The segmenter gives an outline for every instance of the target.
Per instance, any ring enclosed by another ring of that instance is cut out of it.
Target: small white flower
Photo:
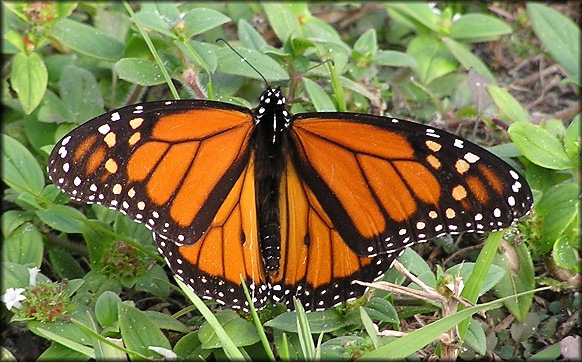
[[[5,303],[8,310],[11,310],[14,306],[18,309],[22,309],[22,305],[20,302],[25,300],[26,298],[22,293],[26,290],[23,288],[8,288],[5,293],[5,294],[0,297],[0,300]]]
[[[152,350],[165,357],[166,360],[176,360],[177,356],[173,351],[166,348],[155,346],[148,346],[148,350]]]
[[[40,272],[40,269],[36,267],[32,268],[30,268],[28,269],[29,273],[29,283],[31,286],[35,286],[38,273]]]

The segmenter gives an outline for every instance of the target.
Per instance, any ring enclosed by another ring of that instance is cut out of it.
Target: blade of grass
[[[192,302],[198,309],[202,315],[214,330],[217,336],[220,340],[224,351],[227,357],[232,360],[245,360],[245,356],[236,346],[212,312],[207,307],[201,299],[187,286],[177,278],[175,278],[176,282]]]
[[[275,361],[275,357],[273,352],[271,348],[265,332],[258,315],[255,307],[245,282],[241,274],[240,276],[241,284],[245,295],[249,303],[250,311],[254,323],[258,333],[265,352],[267,355],[270,361]]]
[[[362,356],[365,360],[372,359],[379,359],[383,360],[390,359],[402,360],[408,356],[423,348],[448,330],[452,328],[464,320],[469,318],[474,314],[479,312],[497,308],[502,306],[504,300],[521,296],[549,289],[549,287],[544,287],[533,290],[517,294],[462,310],[450,316],[439,320],[419,329]]]
[[[497,231],[489,234],[479,255],[475,263],[475,266],[471,275],[467,281],[460,296],[474,304],[478,300],[479,294],[494,258],[499,247],[503,236],[503,231]],[[460,323],[458,327],[459,331],[459,336],[463,339],[467,332],[470,320],[468,317],[466,320]],[[459,311],[464,309],[464,306],[460,305],[458,306]]]
[[[150,38],[145,30],[137,19],[135,14],[128,3],[125,0],[122,2],[130,16],[134,21],[139,31],[151,52],[156,62],[159,66],[168,86],[174,97],[174,99],[179,100],[180,98],[178,92],[173,83],[169,74],[166,69],[162,60],[161,59]]]
[[[304,356],[305,360],[313,360],[315,355],[315,347],[313,339],[311,335],[310,327],[308,323],[306,314],[304,309],[299,300],[293,297],[296,313],[298,330],[298,334],[300,343]]]

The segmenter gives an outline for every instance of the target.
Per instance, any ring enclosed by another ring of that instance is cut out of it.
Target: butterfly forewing
[[[249,141],[253,123],[250,111],[244,108],[216,102],[194,101],[179,101],[154,102],[121,108],[98,117],[82,125],[61,140],[55,147],[49,159],[48,170],[49,177],[59,188],[78,201],[101,204],[119,210],[139,222],[143,223],[161,236],[179,243],[192,244],[203,235],[249,159]]]
[[[388,252],[447,233],[470,231],[480,232],[497,230],[508,226],[530,210],[532,202],[531,192],[524,179],[506,163],[484,149],[444,131],[408,121],[362,114],[336,113],[299,114],[294,120],[291,136],[294,144],[292,156],[300,176],[311,189],[348,245],[358,254],[371,256]]]

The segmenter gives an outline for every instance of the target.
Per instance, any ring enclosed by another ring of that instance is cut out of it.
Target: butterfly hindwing
[[[121,211],[137,221],[145,224],[159,235],[179,243],[193,243],[202,236],[248,161],[249,157],[249,140],[253,125],[251,112],[244,108],[217,102],[189,100],[153,102],[121,108],[93,119],[75,129],[56,145],[49,159],[48,175],[58,187],[78,201],[101,204]]]
[[[402,250],[395,250],[380,257],[369,257],[357,255],[342,238],[334,225],[308,185],[299,178],[293,164],[288,159],[281,183],[280,192],[281,233],[281,267],[272,280],[273,299],[277,301],[282,300],[288,308],[293,309],[292,295],[297,297],[302,303],[306,310],[321,310],[361,296],[367,288],[352,283],[355,279],[370,282],[376,279],[389,269]]]
[[[373,255],[385,253],[448,233],[493,231],[511,225],[517,218],[526,214],[531,206],[531,193],[524,179],[506,163],[478,146],[446,132],[416,123],[371,115],[344,113],[313,113],[296,115],[290,135],[294,145],[292,156],[300,176],[311,189],[350,248],[360,255]]]

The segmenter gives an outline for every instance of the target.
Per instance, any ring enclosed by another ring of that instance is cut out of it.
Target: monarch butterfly
[[[307,310],[322,310],[362,295],[366,288],[351,282],[355,280],[372,281],[387,271],[406,247],[448,233],[492,231],[507,227],[530,210],[532,203],[531,190],[519,173],[500,159],[477,145],[441,130],[404,120],[366,114],[325,112],[291,115],[286,109],[286,101],[280,89],[268,87],[260,97],[259,105],[253,110],[227,103],[205,100],[159,101],[128,106],[101,115],[76,128],[58,142],[49,158],[48,173],[55,185],[75,200],[105,205],[123,213],[152,230],[159,249],[175,275],[202,297],[236,308],[249,310],[241,285],[241,274],[250,291],[256,308],[278,301],[293,309],[292,295],[297,297]]]

